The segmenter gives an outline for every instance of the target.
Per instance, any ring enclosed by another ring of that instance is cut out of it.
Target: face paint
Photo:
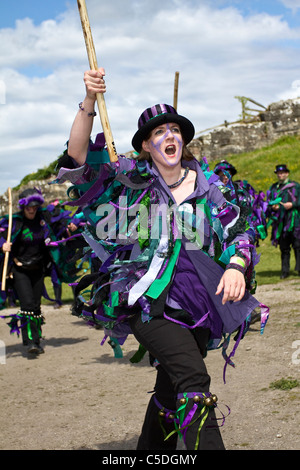
[[[153,131],[149,142],[152,148],[151,155],[154,161],[156,160],[160,160],[160,156],[166,164],[170,166],[176,166],[180,160],[182,155],[182,151],[183,143],[181,134],[179,126],[173,123],[167,123],[166,125],[160,126]],[[174,154],[167,155],[166,150],[169,146],[170,150],[174,146]]]

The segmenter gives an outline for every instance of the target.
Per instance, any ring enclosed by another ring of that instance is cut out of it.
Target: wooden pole
[[[9,244],[11,240],[12,222],[12,201],[11,188],[8,188],[8,205],[9,209],[8,216],[8,228],[7,237],[7,241]],[[8,264],[9,256],[9,252],[5,252],[4,265],[3,263],[2,279],[1,290],[4,291],[6,290],[6,277]]]
[[[85,0],[77,0],[80,17],[85,41],[88,57],[89,62],[91,70],[98,70],[98,66],[97,61],[94,44],[87,11]],[[118,158],[113,138],[108,116],[104,97],[102,93],[97,93],[97,99],[98,109],[105,138],[110,161],[114,162],[118,160]]]
[[[179,75],[179,71],[175,72],[174,93],[173,106],[177,111],[178,99],[178,91]]]

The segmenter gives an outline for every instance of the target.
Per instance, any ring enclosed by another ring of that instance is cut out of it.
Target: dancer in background
[[[78,246],[78,239],[71,236],[81,233],[82,229],[82,219],[75,214],[73,216],[71,210],[65,210],[59,201],[57,199],[48,205],[44,214],[46,221],[50,225],[56,240],[67,240],[60,247],[59,253],[60,257],[60,262],[58,263],[53,260],[48,264],[45,276],[49,276],[52,282],[55,299],[54,308],[57,309],[62,307],[62,286],[64,282],[76,281],[79,269],[76,265],[76,259],[72,259]],[[64,258],[63,263],[61,259],[62,255]]]
[[[281,279],[287,278],[290,273],[290,262],[291,248],[293,248],[295,256],[295,269],[300,276],[300,184],[290,179],[289,174],[290,172],[285,163],[276,166],[274,172],[277,176],[278,181],[272,184],[267,193],[268,209],[267,213],[268,221],[272,226],[271,241],[276,248],[279,244],[281,255]]]
[[[225,198],[228,193],[231,201],[236,203],[240,207],[241,211],[240,217],[245,217],[248,219],[249,223],[255,230],[255,243],[258,248],[259,245],[259,240],[264,240],[267,236],[267,224],[266,213],[268,204],[266,200],[266,195],[261,191],[257,192],[247,180],[233,180],[233,176],[237,175],[237,170],[231,163],[226,160],[223,160],[215,165],[214,172],[219,176],[225,187],[224,194]]]
[[[20,304],[20,311],[17,316],[12,317],[14,321],[20,320],[23,343],[27,348],[29,354],[40,354],[44,351],[40,344],[40,340],[42,335],[42,326],[44,322],[44,318],[41,311],[41,300],[44,284],[44,271],[48,258],[45,240],[48,236],[45,232],[45,224],[41,216],[40,208],[45,201],[40,191],[33,189],[27,189],[20,194],[19,202],[20,212],[13,215],[12,242],[10,243],[4,241],[2,248],[3,252],[10,252],[10,266],[13,279],[13,286]],[[5,240],[5,232],[3,236]]]
[[[41,299],[43,295],[47,297],[44,282],[45,274],[51,265],[55,265],[57,271],[63,273],[63,279],[68,280],[68,265],[65,261],[67,256],[57,243],[57,238],[50,224],[51,216],[45,207],[43,209],[44,198],[40,190],[28,188],[20,193],[19,200],[20,211],[13,214],[11,242],[6,242],[8,221],[6,216],[1,221],[2,231],[0,241],[2,253],[9,252],[8,274],[11,278],[12,288],[16,295],[16,300],[20,305],[20,310],[17,314],[7,315],[3,318],[11,318],[10,322],[11,332],[21,332],[23,343],[30,355],[44,353],[40,343],[44,321],[41,309]]]

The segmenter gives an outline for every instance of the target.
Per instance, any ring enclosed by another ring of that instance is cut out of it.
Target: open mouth
[[[165,153],[169,156],[174,156],[176,152],[176,146],[174,145],[168,145],[165,150]]]

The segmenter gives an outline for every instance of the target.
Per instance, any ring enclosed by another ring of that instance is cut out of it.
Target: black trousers
[[[44,281],[44,273],[42,268],[35,270],[25,270],[17,266],[13,266],[13,285],[20,303],[20,308],[22,312],[29,312],[35,315],[39,315],[41,312],[41,299],[43,291]],[[32,343],[39,346],[40,338],[39,329],[36,320],[30,320],[28,316],[24,315],[21,320],[23,345],[28,345]],[[32,338],[29,338],[27,325],[29,321]]]
[[[185,392],[209,392],[210,380],[203,358],[209,337],[209,330],[200,328],[190,330],[161,317],[154,317],[149,322],[143,323],[140,315],[136,314],[130,321],[130,325],[136,338],[159,363],[155,388],[155,397],[151,398],[146,414],[138,444],[138,449],[142,450],[176,449],[177,439],[175,435],[166,441],[159,421],[159,411],[155,399],[163,406],[171,410],[176,410],[179,406],[178,394]],[[215,416],[214,409],[210,410],[209,416],[201,430],[200,437],[199,449],[223,450],[224,446],[219,429],[214,420]],[[187,432],[186,441],[186,448],[191,450],[195,448],[196,436],[198,429],[199,423],[195,423]],[[166,432],[174,430],[174,424],[166,424]]]
[[[293,233],[289,233],[284,236],[280,237],[279,245],[281,253],[281,266],[282,274],[289,274],[290,268],[290,260],[291,248],[293,248],[295,255],[296,263],[295,270],[300,273],[300,239],[295,237]]]

